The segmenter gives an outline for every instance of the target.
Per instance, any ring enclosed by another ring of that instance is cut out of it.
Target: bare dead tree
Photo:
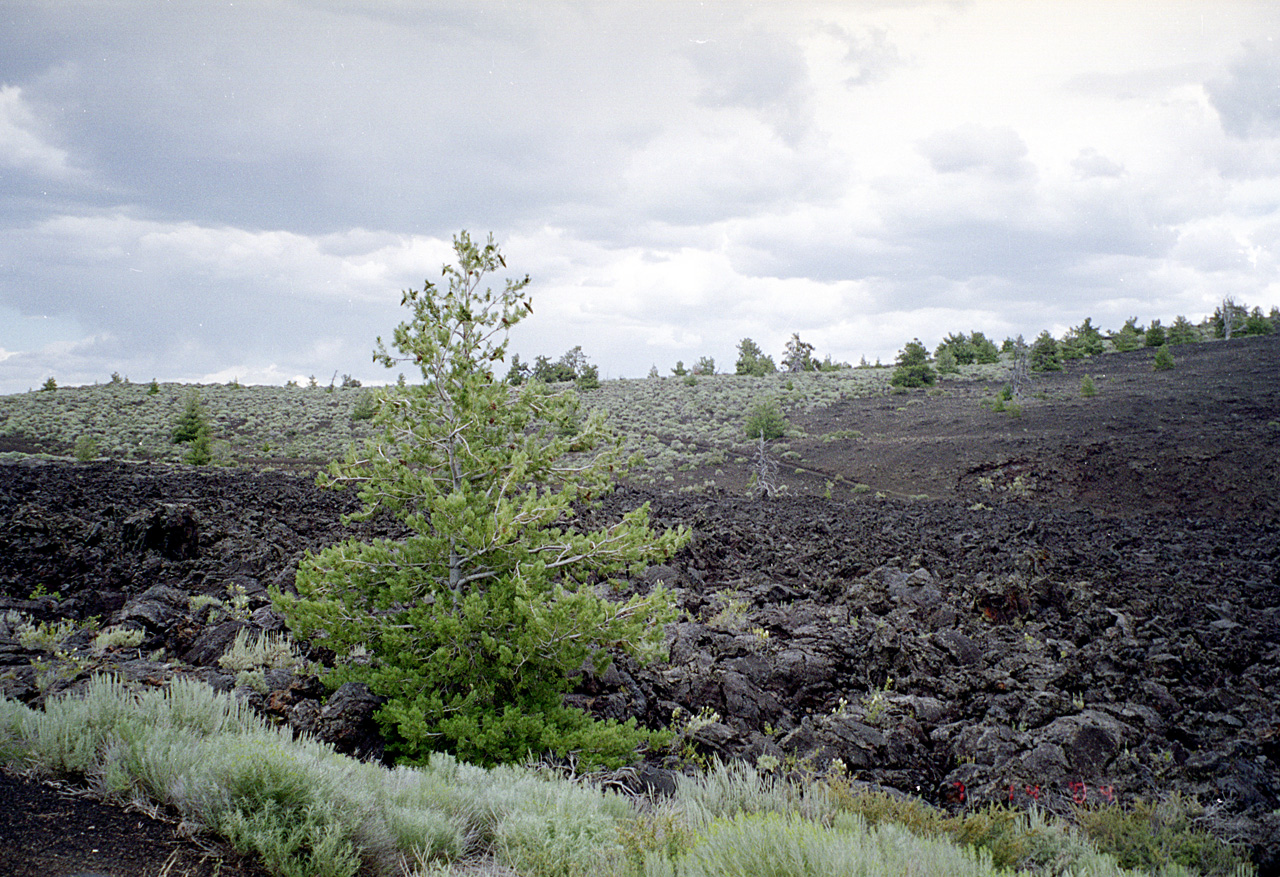
[[[753,467],[750,491],[753,496],[761,496],[766,498],[778,495],[782,492],[782,488],[777,479],[779,464],[769,453],[766,444],[763,430],[759,436],[756,458]]]
[[[1224,340],[1230,340],[1236,328],[1243,326],[1247,312],[1246,307],[1237,305],[1232,297],[1228,296],[1222,300],[1221,309],[1222,328]]]
[[[1029,348],[1020,333],[1014,343],[1011,374],[1009,385],[1013,398],[1021,398],[1023,391],[1029,388],[1031,381],[1029,365]]]

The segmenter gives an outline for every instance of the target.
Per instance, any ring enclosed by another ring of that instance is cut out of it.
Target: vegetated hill
[[[666,582],[688,615],[669,629],[670,659],[646,668],[622,659],[603,677],[583,677],[574,702],[602,716],[630,717],[681,732],[672,752],[650,754],[649,774],[715,757],[758,759],[762,754],[825,771],[834,761],[855,776],[953,807],[1008,800],[1066,811],[1071,804],[1156,799],[1177,790],[1207,805],[1204,825],[1249,844],[1264,873],[1277,873],[1280,829],[1280,487],[1280,336],[1174,347],[1175,369],[1155,372],[1149,349],[1069,363],[1065,372],[1036,376],[1027,395],[995,411],[1000,369],[908,393],[841,393],[817,406],[790,405],[794,433],[771,448],[786,494],[749,499],[750,444],[731,445],[722,462],[688,458],[657,483],[693,492],[630,484],[592,515],[611,516],[651,499],[658,524],[687,523],[695,538],[672,562],[625,585],[638,590]],[[318,491],[306,477],[282,473],[115,462],[81,463],[25,459],[0,464],[0,608],[43,620],[101,618],[145,630],[144,653],[163,647],[169,660],[125,661],[137,679],[192,672],[230,689],[238,679],[216,666],[217,648],[240,626],[278,626],[264,596],[270,583],[287,587],[299,553],[345,535],[336,519],[351,497]],[[0,637],[0,686],[30,703],[73,684],[111,658],[87,656],[66,675],[42,675],[12,630]],[[283,674],[266,694],[238,689],[283,721],[314,731],[318,692]],[[687,390],[736,394],[754,379],[723,376],[690,387],[675,381],[635,382],[691,403]],[[243,619],[221,619],[188,601],[193,594],[227,598],[230,584],[248,597]],[[829,375],[793,381],[781,375],[766,386],[780,393],[826,389]],[[724,429],[735,418],[713,409],[706,417]],[[1080,395],[1086,371],[1099,393]],[[695,406],[685,427],[700,429]]]
[[[1234,477],[1243,472],[1260,473],[1276,463],[1279,438],[1275,376],[1280,373],[1280,334],[1176,346],[1174,369],[1156,372],[1151,347],[1067,362],[1062,372],[1033,373],[1030,387],[1009,403],[995,402],[1010,373],[1010,363],[966,367],[927,389],[897,391],[888,384],[892,368],[756,377],[729,375],[608,381],[580,394],[585,408],[604,410],[631,450],[645,457],[629,482],[670,491],[748,491],[758,451],[744,433],[745,418],[755,402],[776,398],[789,420],[788,434],[768,444],[768,454],[780,464],[778,477],[790,492],[843,498],[867,493],[903,497],[957,498],[975,502],[1034,500],[1111,511],[1164,509],[1232,514],[1275,514],[1274,491],[1267,477]],[[112,383],[0,397],[0,452],[70,456],[81,437],[93,439],[96,457],[178,462],[186,449],[171,442],[172,429],[190,393],[198,393],[211,421],[215,463],[300,469],[316,467],[372,434],[371,422],[359,415],[375,390],[355,387],[316,388],[220,385]],[[1098,394],[1083,396],[1080,382],[1089,374]]]

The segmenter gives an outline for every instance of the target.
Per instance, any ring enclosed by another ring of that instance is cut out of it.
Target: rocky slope
[[[931,459],[915,428],[921,415],[945,425],[950,397],[921,397],[920,412],[878,412],[879,401],[828,415],[831,430],[875,423],[865,442],[898,449],[879,458],[903,479],[935,485],[931,499],[804,495],[816,468],[843,466],[856,478],[858,454],[831,454],[796,475],[793,495],[759,501],[723,493],[672,495],[622,489],[591,515],[608,518],[649,500],[658,524],[691,526],[695,538],[676,558],[629,584],[641,590],[661,581],[674,590],[686,615],[669,629],[670,660],[643,668],[621,659],[601,677],[583,677],[572,699],[601,716],[630,717],[681,732],[672,753],[653,753],[640,779],[661,786],[665,771],[709,757],[771,759],[794,770],[840,770],[950,807],[1009,800],[1057,809],[1181,793],[1199,799],[1218,833],[1249,842],[1264,875],[1280,869],[1280,529],[1274,468],[1280,413],[1274,379],[1229,359],[1238,350],[1249,366],[1280,348],[1271,338],[1265,345],[1227,347],[1184,374],[1218,416],[1176,415],[1141,442],[1095,413],[1097,432],[1065,430],[1072,406],[1055,418],[1029,409],[1012,455],[1008,436],[956,429],[964,455]],[[353,498],[319,490],[306,478],[289,474],[112,463],[77,464],[29,460],[0,463],[0,691],[33,704],[107,666],[144,685],[184,672],[250,699],[265,713],[362,756],[379,756],[374,696],[354,685],[331,695],[302,669],[266,671],[254,682],[218,664],[239,630],[277,631],[282,621],[267,605],[268,586],[289,587],[300,553],[351,534],[395,532],[387,521],[349,530],[338,523]],[[144,631],[140,644],[97,648],[89,618]],[[1131,401],[1112,398],[1110,420],[1141,417],[1142,383],[1133,381]],[[65,622],[57,649],[31,638],[30,621]],[[1196,460],[1212,469],[1215,496],[1195,499]],[[1013,490],[1013,461],[1047,487]],[[1088,458],[1113,462],[1070,469],[1063,462]],[[1132,356],[1134,376],[1150,365]],[[976,409],[952,407],[969,421]]]

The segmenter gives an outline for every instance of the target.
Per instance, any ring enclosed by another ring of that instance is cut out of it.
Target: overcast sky
[[[1266,2],[667,2],[128,2],[0,2],[0,393],[107,380],[113,371],[134,379],[267,383],[346,372],[370,382],[395,378],[370,360],[374,339],[401,321],[400,291],[438,277],[454,232],[495,233],[514,276],[531,274],[534,315],[513,332],[513,347],[526,360],[580,346],[605,377],[637,377],[706,355],[731,372],[738,340],[750,336],[777,359],[792,332],[838,360],[891,360],[913,336],[932,347],[949,332],[981,330],[992,338],[1062,331],[1090,316],[1100,327],[1208,315],[1225,294],[1267,311],[1280,300],[1280,3]]]

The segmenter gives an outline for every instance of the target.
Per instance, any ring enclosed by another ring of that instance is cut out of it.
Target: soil
[[[669,771],[709,757],[778,758],[781,763],[831,768],[953,808],[1007,800],[1069,812],[1070,806],[1186,794],[1206,805],[1203,825],[1246,846],[1263,875],[1280,869],[1280,479],[1280,335],[1174,347],[1175,369],[1154,372],[1149,349],[1102,356],[1035,379],[1011,412],[991,410],[999,384],[948,379],[933,390],[851,400],[796,419],[808,438],[792,439],[779,472],[782,495],[748,499],[745,471],[726,470],[727,490],[664,494],[623,487],[586,519],[603,521],[648,500],[658,524],[690,526],[693,540],[677,557],[630,583],[635,590],[663,581],[688,614],[669,629],[670,659],[644,668],[622,657],[605,674],[582,678],[571,699],[593,713],[683,729],[680,752],[650,759],[638,777],[658,788]],[[337,522],[354,500],[292,474],[117,463],[80,464],[32,460],[0,464],[0,606],[43,619],[99,617],[145,629],[144,651],[164,647],[168,662],[117,659],[117,670],[144,685],[183,672],[230,691],[235,685],[214,663],[233,628],[215,630],[187,611],[185,597],[244,588],[256,627],[279,626],[265,598],[268,585],[288,587],[300,552],[353,534]],[[0,873],[204,874],[213,853],[143,814],[103,805],[29,778],[0,777]],[[40,687],[28,653],[0,629],[0,691],[32,704],[82,683],[84,675]],[[324,692],[303,680],[283,680],[267,698],[236,689],[275,719],[315,733]],[[220,874],[254,874],[247,863],[226,859]],[[356,535],[395,532],[391,523],[357,527]],[[1091,399],[1079,393],[1086,372],[1099,390]],[[702,712],[713,720],[691,726],[677,719]],[[367,740],[349,749],[376,757]]]
[[[219,877],[264,877],[267,873],[216,844],[182,836],[176,821],[92,800],[82,791],[68,785],[22,778],[0,771],[0,856],[0,873],[9,877]]]

